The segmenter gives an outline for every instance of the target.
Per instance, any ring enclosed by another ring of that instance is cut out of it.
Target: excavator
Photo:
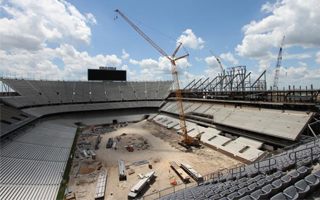
[[[179,122],[183,137],[182,141],[179,142],[180,145],[184,147],[188,150],[190,151],[192,149],[191,146],[199,147],[200,145],[199,140],[191,137],[187,134],[187,130],[184,110],[183,105],[183,103],[182,92],[180,88],[179,81],[178,73],[176,63],[179,60],[189,56],[189,54],[186,54],[182,56],[176,57],[176,55],[183,43],[179,43],[178,45],[171,56],[170,56],[161,48],[150,38],[137,26],[125,15],[118,9],[114,11],[119,14],[137,33],[141,36],[154,48],[163,56],[167,58],[170,62],[172,67],[171,66],[171,71],[175,87],[175,94],[178,110],[179,108]]]

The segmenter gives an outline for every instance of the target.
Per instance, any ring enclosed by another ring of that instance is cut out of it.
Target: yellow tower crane
[[[172,66],[171,68],[171,72],[173,77],[173,79],[175,86],[175,94],[176,98],[177,106],[179,110],[179,118],[180,128],[182,132],[184,138],[180,143],[180,144],[189,149],[191,145],[192,146],[199,146],[199,141],[189,136],[188,137],[183,105],[182,96],[182,92],[180,88],[178,74],[176,63],[176,61],[177,61],[190,55],[188,54],[179,57],[175,57],[180,48],[182,44],[181,42],[174,51],[172,55],[170,56],[161,48],[150,38],[137,26],[125,15],[118,9],[114,11],[119,14],[136,32],[140,35],[153,47],[163,56],[167,58],[170,62]]]

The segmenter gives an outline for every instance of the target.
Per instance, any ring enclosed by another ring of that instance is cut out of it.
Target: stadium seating
[[[244,200],[265,199],[302,199],[306,197],[316,190],[320,188],[320,167],[319,163],[320,153],[320,139],[316,139],[308,143],[300,145],[283,153],[261,161],[258,161],[250,165],[243,167],[244,170],[239,170],[239,172],[230,174],[235,170],[231,170],[226,174],[221,176],[215,177],[214,176],[195,187],[179,190],[174,193],[161,197],[164,200],[169,200],[179,199],[183,200],[192,199],[225,199],[229,200],[238,199]],[[304,165],[300,166],[299,161],[309,157],[312,163],[310,168]],[[289,169],[280,161],[291,159],[295,164]],[[313,164],[317,166],[317,170],[313,170]],[[271,159],[277,162],[270,162]],[[266,165],[266,163],[271,163],[273,164]]]
[[[137,108],[158,108],[163,104],[163,100],[168,96],[172,81],[142,82],[110,82],[88,81],[84,82],[80,81],[52,81],[13,79],[6,79],[2,78],[0,80],[20,95],[18,96],[5,96],[1,97],[0,111],[1,111],[1,148],[0,183],[1,187],[0,192],[0,199],[56,199],[58,191],[74,137],[76,129],[67,125],[42,122],[38,119],[46,115],[62,113],[85,111],[106,110],[115,110]],[[30,126],[25,126],[31,122]]]
[[[18,128],[23,126],[31,121],[35,119],[35,117],[18,109],[2,104],[0,104],[0,114],[1,118],[0,125],[0,136],[2,136]]]
[[[20,96],[8,97],[3,97],[2,100],[6,103],[18,108],[29,107],[33,106],[59,104],[82,103],[86,103],[124,101],[147,100],[164,100],[168,95],[171,84],[172,86],[172,81],[142,82],[110,82],[88,81],[49,81],[35,80],[13,79],[8,79],[2,78],[1,81],[20,94]]]
[[[131,101],[129,102],[115,102],[103,103],[81,104],[57,105],[34,107],[23,109],[24,112],[31,114],[38,117],[51,114],[64,113],[70,112],[87,111],[101,110],[120,109],[139,108],[143,107],[144,108],[159,108],[162,103],[162,101]]]
[[[23,133],[6,142],[2,141],[1,148],[1,162],[0,169],[1,173],[0,182],[1,186],[0,195],[0,199],[56,199],[57,193],[59,189],[62,177],[71,148],[75,134],[76,128],[67,126],[44,122],[42,122],[32,129],[24,131]]]

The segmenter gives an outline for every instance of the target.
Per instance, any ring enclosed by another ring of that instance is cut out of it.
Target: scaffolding
[[[286,88],[273,90],[274,88],[267,89],[266,74],[266,69],[254,80],[252,76],[252,73],[247,71],[246,66],[238,66],[229,68],[216,76],[212,78],[201,78],[192,80],[182,91],[184,98],[200,98],[211,99],[234,100],[265,102],[272,102],[301,103],[320,103],[320,89],[314,89],[313,86],[303,88],[294,86],[289,86]],[[175,95],[172,93],[171,97]]]
[[[200,78],[198,81],[194,80],[187,85],[183,90],[190,92],[216,92],[237,91],[257,91],[257,90],[261,91],[266,90],[267,86],[266,81],[266,71],[263,71],[258,78],[254,81],[252,81],[251,72],[247,72],[246,66],[237,66],[226,69],[223,73],[217,75],[217,76],[210,80],[210,78]]]

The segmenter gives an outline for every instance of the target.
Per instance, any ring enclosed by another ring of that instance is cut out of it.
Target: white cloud
[[[124,50],[126,49],[122,49],[122,54],[121,58],[125,60],[126,60],[131,56]]]
[[[198,62],[202,62],[203,60],[203,59],[199,57],[195,57],[195,60]]]
[[[87,68],[96,68],[100,66],[105,66],[120,67],[123,61],[116,55],[106,55],[100,54],[92,56],[88,52],[77,50],[76,47],[79,44],[89,44],[91,36],[91,30],[88,24],[96,24],[97,22],[94,16],[90,13],[82,14],[71,3],[64,1],[47,0],[43,1],[21,0],[15,0],[7,2],[0,2],[0,8],[4,13],[4,17],[0,18],[0,59],[1,61],[0,70],[3,75],[13,75],[21,77],[55,79],[86,79]]]
[[[90,56],[86,51],[79,51],[70,45],[64,44],[54,49],[48,48],[44,48],[40,50],[33,51],[21,50],[16,50],[13,52],[0,51],[0,58],[1,62],[0,71],[5,72],[5,75],[14,75],[20,77],[26,77],[33,78],[33,73],[37,76],[34,78],[59,79],[79,79],[86,80],[87,68],[96,68],[100,66],[113,66],[120,67],[122,60],[115,55],[105,55],[99,54],[95,56]],[[57,60],[61,61],[63,65],[61,66],[55,62]]]
[[[239,61],[234,57],[232,53],[228,52],[229,53],[224,53],[220,54],[220,57],[225,61],[229,62],[234,65],[238,65],[239,63]]]
[[[48,42],[52,43],[71,42],[77,42],[79,41],[87,44],[90,42],[91,30],[86,22],[90,21],[96,23],[94,16],[90,13],[83,15],[71,4],[65,1],[46,0],[42,1],[24,0],[13,0],[15,1],[1,2],[0,6],[4,13],[4,17],[0,19],[0,48],[5,50],[17,48],[19,49],[36,50],[46,46]]]
[[[285,52],[283,54],[283,60],[295,59],[299,60],[311,58],[312,56],[308,53],[303,53],[289,54]],[[276,56],[273,57],[276,59]]]
[[[177,43],[181,43],[186,47],[188,47],[192,49],[200,49],[204,48],[204,41],[201,37],[197,37],[193,32],[192,29],[186,29],[180,36],[177,40]]]
[[[212,74],[211,72],[215,71],[214,75],[215,74],[220,73],[221,71],[219,64],[216,59],[215,56],[208,56],[210,57],[206,57],[204,60],[207,66],[207,67],[212,68],[209,71]],[[223,53],[219,55],[221,63],[222,61],[222,65],[225,69],[225,67],[223,63],[227,62],[230,65],[238,65],[239,63],[239,61],[234,57],[232,53],[228,52],[227,53]],[[205,72],[206,74],[207,72],[207,71]]]
[[[123,70],[126,70],[127,72],[127,79],[130,80],[139,80],[138,74],[137,71],[132,69],[127,66],[129,65],[124,65],[120,68]]]
[[[214,56],[210,56],[208,57],[207,57],[204,59],[206,64],[207,64],[208,67],[217,68],[219,67],[219,65],[215,57]]]
[[[206,77],[203,75],[197,75],[193,73],[191,73],[187,71],[183,71],[181,74],[183,75],[181,76],[180,77],[180,88],[182,88],[186,87],[189,83],[195,79],[197,81],[202,78],[201,82],[205,81]]]
[[[263,5],[262,4],[261,10],[262,12],[269,13],[273,12],[277,7],[279,7],[281,2],[279,1],[275,1],[277,2],[273,4],[269,2],[268,2]]]
[[[306,63],[300,61],[297,65],[293,65],[288,67],[280,67],[279,80],[279,88],[286,87],[289,85],[294,85],[297,87],[296,88],[300,86],[308,86],[312,83],[316,88],[320,88],[320,81],[319,83],[320,75],[320,69],[318,68],[313,68],[309,67]],[[274,68],[272,74],[269,74],[268,80],[273,81],[275,70]]]
[[[93,24],[97,24],[97,22],[93,14],[91,13],[86,13],[86,17],[87,21]]]
[[[206,70],[205,68],[205,73],[206,77],[212,77],[213,78],[220,74],[221,74],[221,72],[220,68],[207,68]]]
[[[286,46],[300,46],[305,48],[317,46],[320,46],[320,28],[319,24],[320,18],[320,4],[318,0],[310,0],[306,1],[300,0],[284,0],[276,2],[275,4],[267,3],[261,7],[262,10],[271,14],[259,21],[253,21],[243,27],[244,37],[241,44],[240,44],[235,48],[239,55],[248,57],[257,58],[263,57],[270,51],[272,47],[278,47],[284,34],[286,37],[285,42]]]
[[[171,64],[169,60],[165,57],[159,57],[158,60],[150,59],[152,58],[144,59],[140,60],[140,61],[132,59],[129,60],[129,63],[140,66],[141,72],[141,80],[159,80],[165,78],[171,79]],[[191,65],[185,57],[184,59],[178,60],[176,64],[177,64],[177,68],[180,72],[182,71]]]
[[[320,63],[320,51],[318,51],[316,55],[316,61],[319,65]]]

